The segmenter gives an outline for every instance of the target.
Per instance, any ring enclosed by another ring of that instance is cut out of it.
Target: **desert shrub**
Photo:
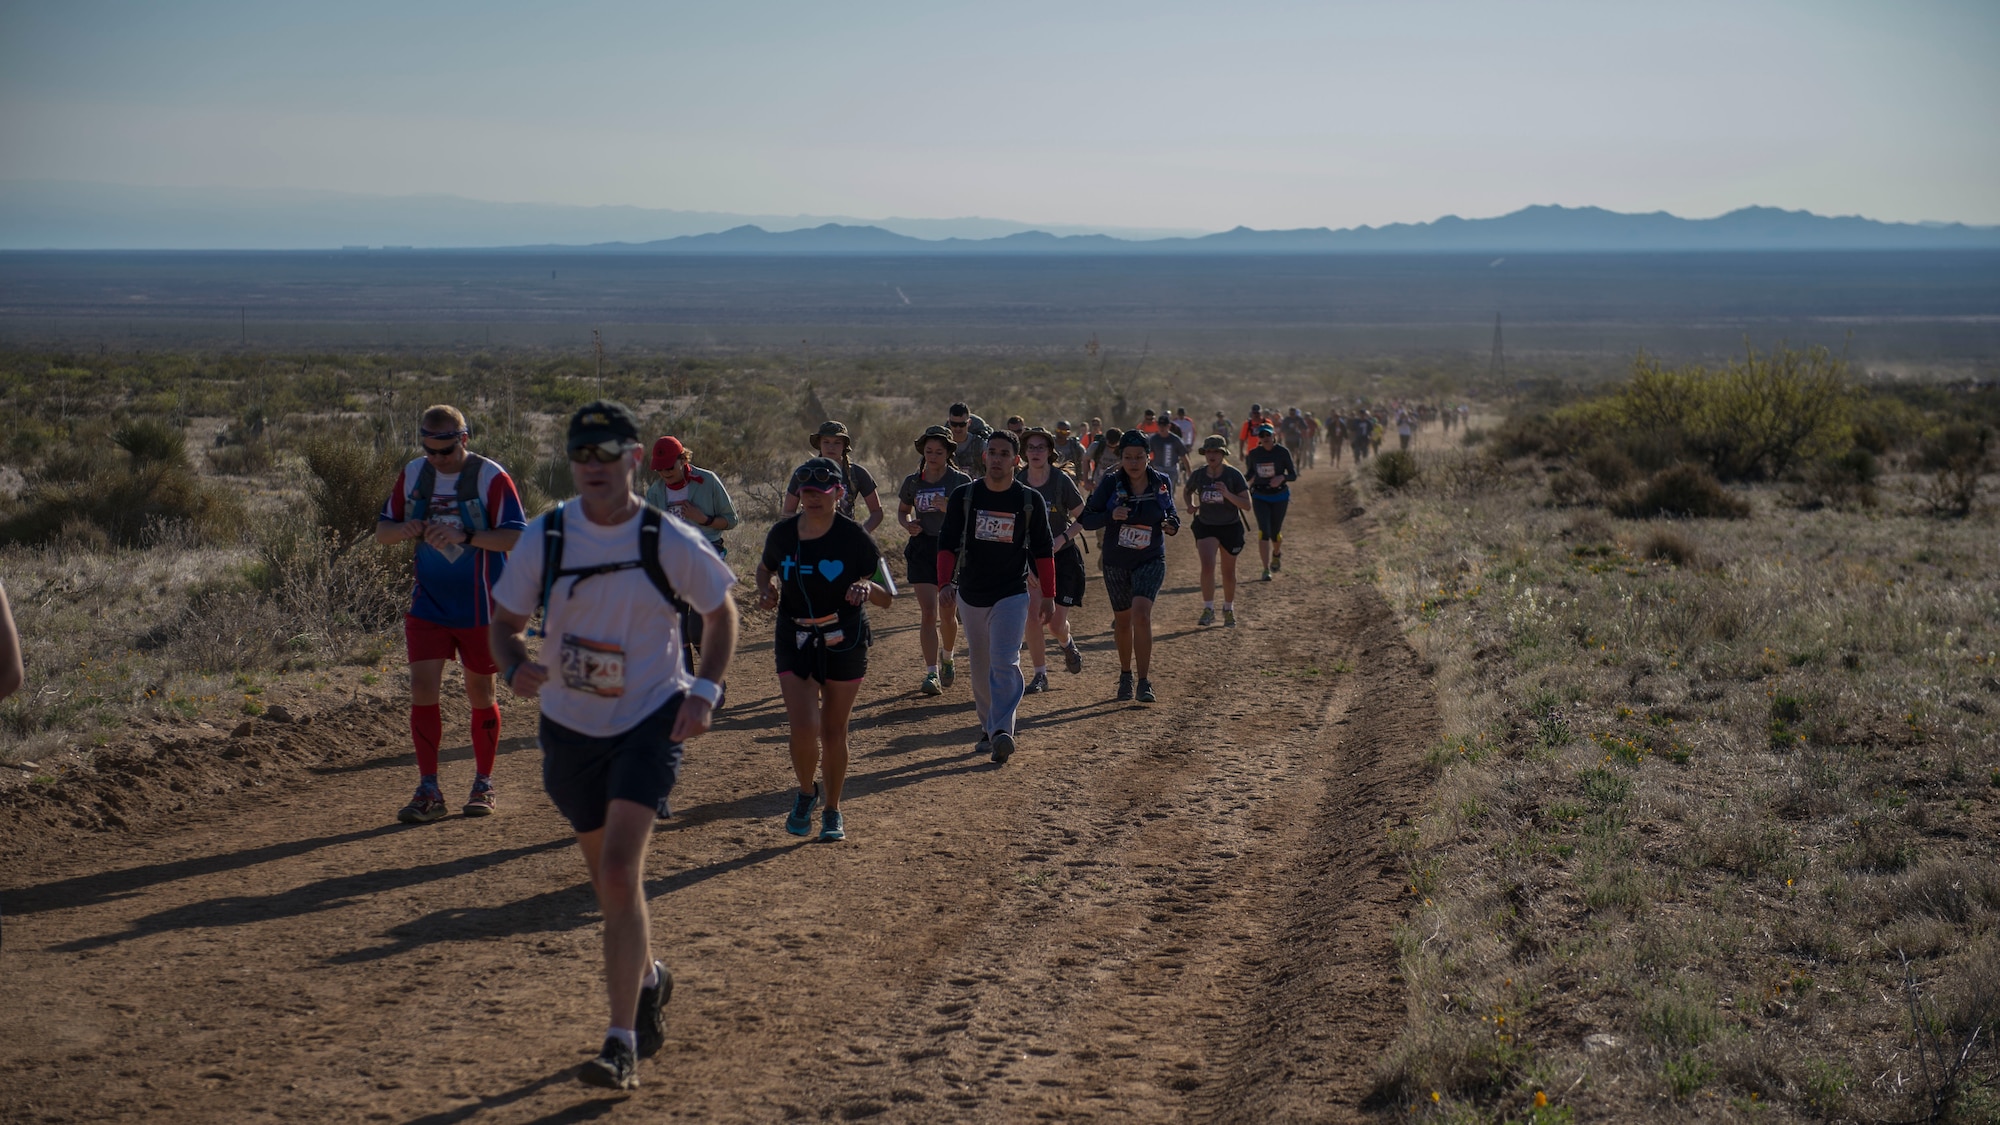
[[[1820,460],[1807,467],[1799,480],[1789,483],[1785,490],[1787,497],[1800,507],[1813,508],[1823,506],[1842,508],[1873,507],[1877,501],[1875,485],[1880,475],[1880,468],[1874,453],[1858,444],[1840,457]]]
[[[376,448],[371,444],[331,433],[310,438],[300,444],[299,452],[311,477],[306,490],[315,526],[346,544],[357,542],[373,533],[382,504],[404,460],[400,452]]]
[[[1783,348],[1768,354],[1747,351],[1744,358],[1719,371],[1700,366],[1670,368],[1642,355],[1635,363],[1633,375],[1607,404],[1620,432],[1631,437],[1674,435],[1690,457],[1703,462],[1719,480],[1780,478],[1805,460],[1829,454],[1848,440],[1852,395],[1844,362],[1822,348],[1799,350]]]
[[[289,637],[336,641],[345,635],[387,628],[400,621],[409,591],[408,556],[367,541],[345,540],[315,520],[288,513],[274,518],[257,527],[257,558],[250,571],[250,584],[280,615]]]
[[[19,512],[0,524],[0,543],[46,544],[64,533],[64,528],[81,521],[100,529],[110,544],[142,547],[148,534],[163,524],[184,524],[200,542],[226,542],[238,533],[245,517],[242,501],[235,494],[200,480],[185,461],[122,468],[106,467],[84,480],[41,485],[29,491]]]
[[[1578,465],[1608,491],[1622,489],[1639,475],[1639,470],[1632,457],[1618,446],[1606,441],[1601,441],[1586,450],[1578,459]]]
[[[1563,456],[1575,451],[1574,428],[1545,413],[1511,416],[1502,421],[1489,438],[1496,455],[1509,459],[1529,457],[1543,458]]]
[[[1489,435],[1487,431],[1481,428],[1467,426],[1464,430],[1461,437],[1461,444],[1466,447],[1475,447],[1487,441]]]
[[[1421,471],[1415,455],[1406,450],[1393,450],[1381,454],[1374,459],[1372,470],[1378,483],[1387,488],[1399,489],[1413,482],[1419,477]]]
[[[137,419],[118,427],[112,434],[113,443],[128,454],[134,467],[156,464],[184,464],[186,457],[185,436],[181,430],[159,419]]]
[[[1603,490],[1590,474],[1556,465],[1550,468],[1547,479],[1551,502],[1558,507],[1580,507],[1600,504],[1604,497]]]
[[[1993,431],[1988,427],[1969,422],[1951,422],[1926,436],[1912,462],[1911,468],[1928,477],[1919,487],[1919,496],[1927,502],[1933,514],[1948,517],[1961,517],[1969,514],[1978,496],[1983,477],[1992,470],[1994,457]]]
[[[1746,518],[1750,512],[1749,503],[1726,490],[1712,475],[1698,465],[1680,464],[1655,474],[1641,486],[1614,501],[1611,508],[1615,515],[1632,519],[1669,518]]]
[[[224,475],[247,476],[269,471],[273,463],[272,450],[268,443],[260,442],[224,445],[206,451],[205,457],[213,471]]]
[[[534,488],[549,503],[567,499],[575,495],[575,486],[566,451],[556,450],[532,464],[526,476],[527,486]]]
[[[1695,563],[1699,557],[1698,549],[1691,539],[1676,530],[1662,529],[1651,533],[1642,548],[1645,558],[1669,562],[1680,567],[1686,567]]]

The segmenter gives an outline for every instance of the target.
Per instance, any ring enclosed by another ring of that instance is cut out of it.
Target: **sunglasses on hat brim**
[[[611,439],[604,441],[571,445],[568,450],[569,461],[581,463],[616,463],[638,447],[636,443],[626,441],[622,439]]]
[[[833,491],[843,487],[839,472],[820,467],[815,468],[801,468],[795,471],[792,477],[792,485],[798,488],[820,491]]]

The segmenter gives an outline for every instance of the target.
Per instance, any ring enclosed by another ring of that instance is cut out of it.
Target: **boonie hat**
[[[686,450],[682,442],[675,436],[663,436],[656,441],[652,447],[650,458],[650,467],[656,471],[664,471],[673,467],[686,455]]]
[[[938,440],[943,442],[948,453],[954,452],[957,447],[958,443],[946,427],[939,425],[934,425],[927,428],[913,443],[916,450],[921,454],[926,444],[932,440]]]
[[[568,423],[567,443],[570,448],[618,440],[636,444],[638,440],[638,424],[631,411],[621,403],[609,400],[596,400],[581,407],[573,415]]]
[[[1200,451],[1204,453],[1212,451],[1227,451],[1228,443],[1226,439],[1219,435],[1209,435],[1201,444]]]
[[[816,451],[819,449],[819,441],[825,437],[832,436],[839,437],[846,441],[851,450],[852,438],[844,424],[839,421],[831,420],[822,423],[814,433],[808,437],[809,447]]]

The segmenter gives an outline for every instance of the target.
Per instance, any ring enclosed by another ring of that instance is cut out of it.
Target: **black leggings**
[[[1261,540],[1279,541],[1289,500],[1269,500],[1253,497],[1253,508]]]

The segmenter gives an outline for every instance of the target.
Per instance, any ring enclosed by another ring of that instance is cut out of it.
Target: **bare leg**
[[[604,921],[603,944],[607,993],[610,1005],[610,1026],[629,1030],[635,1028],[640,986],[650,967],[649,918],[644,889],[644,857],[657,810],[625,799],[612,799],[607,809],[607,823],[602,829],[577,835]]]
[[[1131,647],[1136,659],[1138,677],[1144,679],[1149,677],[1150,659],[1153,641],[1151,618],[1153,599],[1135,596],[1132,607],[1127,616]]]
[[[1121,672],[1131,673],[1133,652],[1132,639],[1132,610],[1114,611],[1114,632],[1119,658]]]
[[[1222,577],[1223,599],[1226,604],[1234,605],[1237,580],[1236,572],[1237,556],[1221,550],[1218,554],[1218,562]]]
[[[436,706],[440,703],[443,672],[446,661],[442,659],[415,661],[408,665],[411,681],[411,704],[418,707]],[[492,677],[488,676],[486,680],[490,700]]]
[[[920,645],[926,666],[938,665],[939,634],[938,590],[936,585],[927,583],[915,584],[920,611]]]
[[[1198,539],[1196,543],[1201,566],[1200,587],[1202,600],[1206,603],[1213,601],[1215,581],[1216,562],[1220,544],[1216,539]]]
[[[1047,664],[1044,631],[1039,615],[1042,598],[1039,586],[1036,582],[1031,581],[1029,585],[1028,648],[1032,667],[1041,668]]]
[[[862,682],[858,680],[834,681],[824,684],[819,717],[819,737],[822,748],[821,771],[825,784],[825,810],[838,811],[849,761],[849,724],[852,710]]]
[[[819,735],[822,723],[820,685],[816,681],[787,672],[777,676],[785,704],[789,729],[789,749],[796,778],[801,794],[811,794],[818,769],[820,753]]]

